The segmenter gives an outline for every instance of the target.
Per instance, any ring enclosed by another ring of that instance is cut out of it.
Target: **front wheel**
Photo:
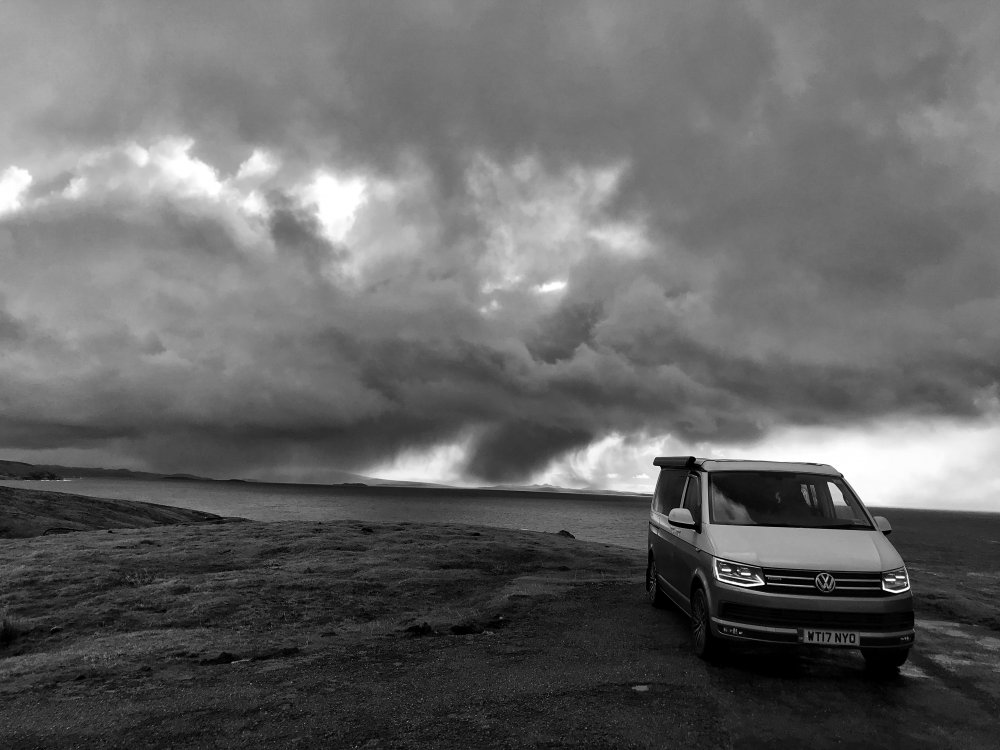
[[[666,598],[659,586],[657,569],[654,558],[650,556],[647,566],[645,587],[647,599],[653,607],[663,607],[666,603]]]
[[[712,633],[709,607],[707,597],[700,587],[695,589],[691,601],[692,614],[691,618],[693,650],[698,657],[710,661],[719,655],[720,646],[717,639]]]
[[[890,673],[894,672],[906,662],[909,654],[910,648],[875,649],[862,649],[862,654],[866,662],[866,666],[869,671],[879,673]]]

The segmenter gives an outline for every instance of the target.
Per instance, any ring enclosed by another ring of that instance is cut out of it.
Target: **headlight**
[[[910,584],[907,572],[905,566],[893,570],[887,571],[882,573],[882,587],[884,591],[891,593],[901,593],[910,589]]]
[[[766,585],[761,568],[723,560],[716,558],[714,566],[715,578],[721,582],[742,587],[754,587]]]

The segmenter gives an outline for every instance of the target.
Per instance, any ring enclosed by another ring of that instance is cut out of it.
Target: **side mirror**
[[[681,528],[695,529],[697,525],[689,509],[685,508],[674,508],[669,511],[667,518],[669,524]]]
[[[892,529],[891,525],[887,518],[883,516],[874,516],[874,519],[877,529],[885,535],[889,535],[891,533]]]

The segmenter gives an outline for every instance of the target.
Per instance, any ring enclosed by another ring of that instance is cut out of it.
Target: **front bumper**
[[[801,596],[765,593],[722,585],[713,586],[711,609],[712,632],[721,639],[778,644],[803,644],[803,631],[807,629],[858,633],[858,642],[846,645],[863,648],[896,648],[912,646],[915,639],[912,596],[910,592],[898,595],[876,598]]]

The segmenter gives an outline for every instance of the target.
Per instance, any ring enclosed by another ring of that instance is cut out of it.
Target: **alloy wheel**
[[[705,601],[703,592],[697,591],[692,602],[692,630],[695,652],[700,655],[705,653],[709,627],[707,607]]]

